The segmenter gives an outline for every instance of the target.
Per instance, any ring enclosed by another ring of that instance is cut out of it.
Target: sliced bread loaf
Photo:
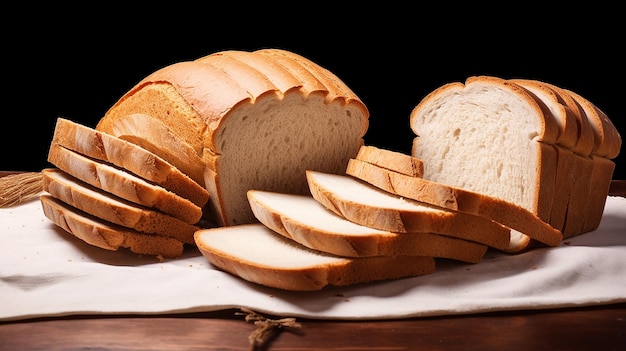
[[[76,209],[47,194],[41,194],[40,199],[45,216],[58,226],[83,241],[93,246],[112,251],[116,251],[122,248],[128,248],[132,252],[139,254],[152,255],[173,258],[179,257],[183,252],[184,247],[182,242],[171,237],[142,233],[117,225],[107,222]]]
[[[188,244],[194,244],[193,233],[201,227],[193,225],[171,216],[154,210],[122,199],[112,195],[79,180],[58,169],[42,169],[42,176],[43,190],[47,192],[52,196],[71,206],[90,214],[103,220],[130,228],[140,232],[169,236]]]
[[[354,258],[341,257],[308,248],[271,230],[263,224],[258,223],[199,230],[195,235],[197,246],[204,257],[214,266],[248,281],[270,287],[295,291],[312,291],[319,290],[329,285],[339,286],[424,275],[435,272],[435,262],[433,257],[419,256],[381,256]]]
[[[425,163],[424,179],[502,199],[525,208],[569,237],[583,233],[597,226],[603,210],[613,169],[611,158],[616,156],[622,141],[608,118],[599,123],[610,137],[601,141],[594,137],[595,145],[590,153],[589,114],[569,91],[546,83],[521,80],[505,80],[497,77],[478,76],[469,78],[463,83],[457,82],[446,84],[427,95],[413,110],[410,117],[410,124],[415,136],[411,153]],[[593,191],[596,196],[584,195]]]
[[[106,162],[128,171],[148,181],[152,182],[189,200],[201,208],[207,203],[209,194],[207,190],[178,169],[157,155],[130,142],[71,121],[63,118],[58,118],[51,143],[59,145],[88,157]]]
[[[553,146],[559,135],[560,128],[544,104],[539,103],[536,98],[518,84],[495,77],[478,76],[468,78],[465,83],[453,82],[436,89],[421,100],[410,114],[410,126],[416,137],[413,142],[412,155],[422,160],[425,164],[424,175],[425,179],[506,200],[516,204],[536,214],[549,224],[553,198],[558,197],[554,190],[555,182],[557,154]]]
[[[137,204],[156,209],[191,224],[197,223],[202,218],[202,209],[190,201],[171,192],[162,187],[149,182],[126,171],[84,156],[57,144],[52,144],[49,149],[48,161],[67,173],[97,188]]]
[[[143,79],[116,102],[99,122],[96,129],[135,143],[157,154],[203,185],[210,192],[208,213],[218,225],[230,225],[256,222],[246,196],[247,190],[252,189],[308,194],[304,170],[310,169],[333,173],[343,173],[349,159],[356,155],[368,126],[369,113],[362,101],[334,74],[300,55],[279,49],[264,49],[252,52],[238,51],[219,52],[191,61],[175,63],[159,70]]]
[[[352,257],[383,256],[397,256],[401,255],[422,256],[451,259],[472,263],[480,262],[487,250],[487,246],[469,241],[431,233],[394,233],[360,225],[330,211],[309,195],[302,195],[250,190],[248,196],[254,214],[260,222],[276,232],[309,248],[341,256]]]
[[[485,217],[444,209],[401,197],[375,187],[352,176],[331,174],[315,171],[307,171],[307,177],[312,196],[325,207],[339,215],[355,223],[377,229],[399,233],[435,233],[480,243],[501,250],[508,250],[510,242],[510,229]]]

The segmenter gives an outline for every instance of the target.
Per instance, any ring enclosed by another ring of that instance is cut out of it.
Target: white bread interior
[[[599,224],[612,174],[612,157],[616,156],[622,141],[609,120],[598,118],[597,128],[605,131],[596,133],[611,136],[604,139],[595,138],[595,151],[590,151],[589,124],[593,125],[588,112],[583,116],[569,91],[544,83],[519,80],[505,80],[497,77],[478,76],[470,77],[463,83],[457,82],[446,84],[427,95],[413,110],[410,117],[410,124],[415,136],[411,153],[425,163],[424,178],[433,181],[499,198],[516,204],[532,212],[568,237],[594,229]],[[593,207],[582,204],[593,201]],[[589,185],[584,182],[591,178]],[[596,160],[602,152],[601,160]],[[592,197],[588,192],[596,192]]]
[[[458,260],[470,263],[479,263],[488,249],[485,245],[448,236],[431,233],[395,233],[364,226],[348,220],[327,209],[312,197],[307,195],[302,195],[250,190],[248,196],[253,212],[260,222],[276,232],[293,240],[309,248],[341,256],[352,257],[414,255]]]
[[[433,257],[421,256],[381,256],[350,258],[333,255],[320,251],[310,249],[273,231],[261,223],[198,230],[195,235],[195,240],[200,251],[210,263],[221,269],[251,282],[280,289],[298,291],[310,291],[319,290],[328,285],[343,286],[354,284],[429,274],[435,272],[435,262]]]

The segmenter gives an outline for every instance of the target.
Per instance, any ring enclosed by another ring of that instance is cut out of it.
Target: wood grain
[[[360,321],[298,320],[302,327],[291,332],[286,330],[281,332],[265,346],[267,350],[390,350],[418,349],[423,350],[621,350],[626,343],[626,304],[556,310],[507,312],[458,316],[417,318],[394,320]],[[217,312],[149,317],[132,316],[84,317],[53,318],[0,324],[0,349],[7,350],[251,350],[248,337],[256,328],[234,310],[225,310]]]

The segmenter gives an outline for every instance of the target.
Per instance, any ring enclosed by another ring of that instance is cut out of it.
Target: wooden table
[[[626,350],[626,302],[621,304],[532,311],[519,311],[391,320],[361,321],[297,319],[300,328],[283,328],[260,349],[275,350],[474,350]],[[215,350],[251,350],[249,338],[257,328],[240,310],[230,309],[220,311],[177,315],[154,315],[150,316],[130,315],[76,316],[34,319],[0,323],[0,350]],[[626,181],[613,181],[611,194],[626,196]],[[281,317],[265,315],[272,320]],[[0,172],[5,175],[12,172]]]

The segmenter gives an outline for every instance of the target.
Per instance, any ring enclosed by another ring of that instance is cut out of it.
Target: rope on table
[[[10,207],[19,204],[37,196],[43,189],[41,172],[25,172],[21,173],[11,174],[0,178],[0,208]]]
[[[252,350],[258,350],[265,349],[269,341],[280,331],[289,328],[301,328],[301,324],[297,322],[295,318],[269,319],[247,308],[240,308],[246,315],[245,322],[254,321],[254,325],[258,328],[248,337]]]

